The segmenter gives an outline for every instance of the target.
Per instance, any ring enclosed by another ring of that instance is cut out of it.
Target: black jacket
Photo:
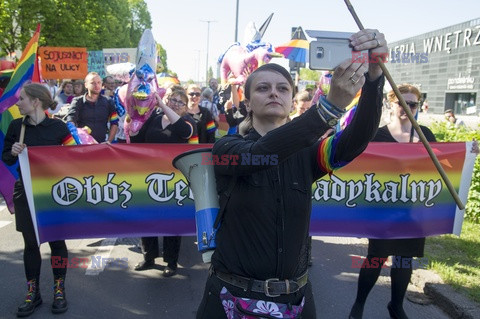
[[[215,132],[216,128],[214,122],[213,117],[210,111],[203,107],[199,106],[200,112],[195,114],[189,113],[191,117],[195,120],[199,143],[215,143]]]
[[[263,280],[270,278],[294,279],[307,270],[306,240],[308,236],[311,210],[312,183],[328,172],[317,163],[324,152],[319,139],[329,128],[320,118],[314,106],[297,119],[271,131],[262,137],[254,129],[245,137],[238,135],[225,136],[214,144],[213,156],[230,155],[238,156],[238,165],[215,165],[215,172],[221,207],[226,199],[224,193],[234,175],[237,177],[235,187],[227,204],[220,228],[216,236],[217,247],[212,258],[212,264],[217,271]],[[376,133],[381,115],[383,76],[371,83],[368,79],[364,86],[355,118],[342,133],[337,133],[330,151],[332,166],[340,167],[352,160],[362,152]],[[245,165],[241,160],[255,155],[258,161],[264,161],[264,165]]]
[[[19,141],[22,123],[23,122],[26,126],[25,130],[24,143],[29,147],[36,146],[63,145],[71,136],[70,132],[66,125],[63,121],[46,117],[42,122],[37,125],[30,124],[27,115],[24,122],[22,118],[14,119],[9,125],[4,141],[4,144],[2,152],[2,161],[8,165],[13,165],[18,161],[18,157],[10,154],[14,143]],[[20,173],[20,165],[18,170]]]
[[[146,122],[142,126],[137,135],[131,137],[131,143],[187,143],[191,137],[195,138],[197,136],[196,129],[196,124],[190,115],[186,114],[173,124],[168,124],[164,129],[162,126],[162,119],[164,114],[160,108],[154,111]]]
[[[86,99],[87,92],[85,95],[73,98],[67,117],[67,121],[71,121],[78,127],[88,126],[91,130],[91,136],[94,137],[97,142],[102,143],[107,139],[108,129],[107,123],[118,126],[118,117],[113,100],[107,98],[102,95],[99,96],[96,102],[91,102]]]

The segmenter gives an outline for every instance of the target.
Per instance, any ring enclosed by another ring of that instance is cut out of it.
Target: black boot
[[[18,307],[17,313],[17,317],[25,317],[30,315],[34,312],[35,308],[42,304],[42,299],[39,290],[39,279],[32,279],[27,282],[28,291],[27,295],[23,304]]]
[[[68,310],[67,302],[65,293],[64,280],[65,282],[65,277],[56,277],[54,283],[54,300],[51,309],[52,313],[62,313]]]
[[[355,302],[353,306],[349,315],[349,319],[362,319],[363,316],[364,304],[356,302]]]

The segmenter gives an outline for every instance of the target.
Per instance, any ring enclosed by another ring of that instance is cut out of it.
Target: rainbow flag
[[[12,120],[21,116],[16,105],[21,88],[26,81],[40,82],[40,72],[39,72],[37,56],[38,41],[40,33],[40,26],[39,24],[33,36],[25,48],[19,61],[4,92],[0,98],[0,149],[3,149],[5,135]],[[12,199],[13,197],[13,186],[15,181],[18,177],[17,168],[18,164],[8,166],[1,162],[0,165],[0,176],[3,176],[0,180],[0,193],[6,201],[9,211],[13,213],[14,211]]]
[[[65,147],[57,146],[32,147],[20,155],[22,171],[31,173],[23,176],[33,220],[37,230],[39,242],[67,239],[109,237],[132,237],[166,235],[191,235],[195,233],[195,211],[193,199],[186,180],[171,164],[174,157],[188,150],[202,148],[207,145],[173,144],[98,144]],[[418,143],[370,143],[365,152],[348,165],[315,182],[312,187],[312,197],[311,234],[320,235],[384,238],[420,237],[448,233],[459,233],[463,219],[463,211],[459,211],[422,144]],[[464,204],[471,180],[475,155],[470,153],[471,143],[431,143],[432,147]]]
[[[40,25],[38,25],[37,29],[25,48],[12,76],[4,92],[0,98],[0,113],[2,113],[17,102],[20,91],[24,83],[30,80],[36,82],[40,82],[40,75],[39,73],[37,55],[38,43],[40,32]]]

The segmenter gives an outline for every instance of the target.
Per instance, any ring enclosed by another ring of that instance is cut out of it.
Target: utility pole
[[[206,22],[207,24],[207,40],[206,57],[206,67],[205,80],[207,86],[208,84],[208,67],[209,45],[209,37],[210,23],[213,22],[217,22],[213,20],[201,20],[201,22]]]
[[[197,85],[201,86],[200,85],[200,50],[195,50],[197,53],[196,65]]]
[[[237,42],[238,36],[238,24],[239,8],[239,0],[236,0],[236,11],[235,34],[235,38],[234,42]]]

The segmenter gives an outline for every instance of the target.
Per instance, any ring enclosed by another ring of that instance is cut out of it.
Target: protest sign
[[[20,154],[20,160],[26,192],[40,243],[63,239],[107,237],[139,237],[163,235],[191,235],[195,233],[195,212],[192,193],[184,176],[170,164],[174,157],[188,150],[205,147],[207,145],[171,144],[98,144],[66,147],[58,146],[33,147]],[[463,220],[463,211],[459,210],[421,143],[370,143],[366,151],[347,166],[321,178],[312,185],[312,209],[310,233],[314,235],[349,236],[375,238],[414,238],[449,233],[459,234]],[[461,199],[465,203],[471,180],[475,155],[470,152],[471,143],[431,143],[433,150],[444,167]],[[237,165],[249,165],[243,157],[238,160]],[[205,161],[199,165],[212,165],[212,161]]]
[[[104,59],[104,55],[102,50],[97,50],[99,51],[88,51],[88,72],[95,72],[99,74],[101,78],[104,78],[106,74],[105,72]]]
[[[104,63],[105,67],[112,64],[123,63],[129,62],[133,64],[137,63],[136,62],[136,53],[137,49],[135,48],[106,48],[108,49],[103,49],[104,59]]]
[[[41,47],[38,49],[41,60],[41,72],[43,79],[84,79],[88,72],[88,57],[86,48],[72,47]]]

